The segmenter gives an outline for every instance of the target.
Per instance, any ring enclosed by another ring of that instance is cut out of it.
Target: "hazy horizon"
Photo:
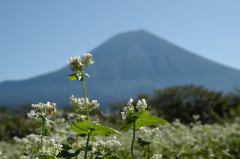
[[[25,79],[53,71],[59,69],[65,65],[69,56],[80,54],[93,49],[112,36],[121,32],[144,29],[185,49],[216,62],[238,69],[240,69],[240,64],[238,60],[240,57],[240,47],[237,42],[240,41],[240,23],[238,16],[240,12],[238,8],[240,2],[235,0],[229,1],[225,0],[221,1],[216,0],[210,1],[205,0],[199,1],[194,1],[187,0],[179,1],[175,0],[169,1],[158,1],[154,0],[150,2],[146,0],[140,1],[134,0],[130,2],[126,0],[114,2],[109,0],[101,1],[70,1],[57,0],[49,1],[45,0],[41,1],[23,0],[21,2],[16,0],[0,1],[0,17],[1,21],[0,30],[0,41],[2,45],[0,47],[0,81]]]

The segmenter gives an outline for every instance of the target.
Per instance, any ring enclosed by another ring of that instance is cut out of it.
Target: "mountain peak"
[[[190,84],[201,85],[211,89],[220,90],[230,90],[235,87],[240,85],[240,71],[221,65],[196,55],[177,46],[165,40],[160,38],[145,30],[137,30],[120,33],[114,36],[92,51],[94,55],[95,64],[86,71],[90,73],[92,78],[88,78],[87,83],[89,98],[97,99],[103,104],[108,104],[121,101],[126,100],[130,97],[134,97],[140,93],[149,93],[156,89],[170,86]],[[23,81],[0,83],[0,104],[20,104],[50,101],[54,101],[61,105],[67,105],[69,96],[72,94],[82,97],[82,93],[78,82],[69,82],[66,77],[70,73],[68,67],[64,69]]]
[[[121,39],[126,40],[126,38],[134,38],[132,39],[141,38],[139,39],[146,38],[153,38],[154,36],[154,38],[158,37],[148,31],[143,29],[139,29],[141,30],[135,30],[123,32],[119,33],[114,36],[113,37],[113,38],[117,38]]]
[[[97,52],[101,52],[101,56],[105,55],[108,56],[116,55],[116,53],[121,51],[121,54],[124,54],[130,51],[138,54],[136,50],[136,49],[141,50],[145,48],[158,48],[162,47],[163,49],[166,48],[170,48],[177,47],[165,40],[145,30],[141,29],[140,30],[136,30],[119,33],[113,36],[106,41],[98,47],[97,48],[93,50],[93,53]],[[116,50],[115,48],[119,48],[121,50]],[[146,50],[145,52],[151,53]],[[99,54],[95,54],[96,56],[100,55]]]
[[[140,30],[133,30],[129,31],[121,32],[117,34],[116,35],[116,36],[123,35],[138,35],[151,34],[149,31],[142,29],[138,29]]]

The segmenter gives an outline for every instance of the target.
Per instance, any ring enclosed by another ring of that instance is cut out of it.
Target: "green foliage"
[[[75,75],[77,74],[70,74],[72,75],[68,75],[68,79],[71,81],[78,80],[77,76]]]
[[[62,150],[58,155],[57,157],[61,158],[68,159],[72,158],[80,154],[81,150],[81,149],[76,150],[78,151],[73,152],[73,153],[68,150],[72,150],[73,148],[69,145],[63,144]]]
[[[148,111],[143,111],[139,116],[139,117],[136,121],[136,129],[137,129],[144,126],[162,125],[164,125],[168,123],[166,120],[159,118],[156,117],[151,115]]]
[[[19,112],[19,114],[12,115],[11,110],[7,110],[9,111],[0,111],[0,123],[1,121],[0,128],[0,141],[11,141],[13,137],[17,136],[18,137],[23,137],[27,135],[25,134],[29,134],[32,133],[36,131],[34,127],[35,127],[35,123],[28,119]]]
[[[168,123],[166,120],[156,117],[150,114],[148,111],[144,110],[142,111],[137,113],[133,113],[127,117],[126,123],[122,128],[122,130],[128,130],[129,128],[133,128],[133,124],[131,123],[135,122],[135,128],[138,129],[144,126],[149,126],[160,125],[164,125]]]
[[[137,139],[139,145],[143,147],[151,144],[151,142],[143,140],[142,138],[138,137],[138,141]]]
[[[35,157],[38,157],[40,159],[55,159],[55,157],[54,156],[46,155],[40,155]]]
[[[228,97],[228,95],[223,95],[222,93],[208,90],[202,87],[190,85],[188,86],[170,87],[162,90],[160,89],[155,92],[154,96],[150,98],[149,102],[152,107],[156,110],[157,114],[162,116],[169,121],[173,121],[177,118],[184,122],[184,123],[188,123],[192,121],[192,116],[196,114],[200,116],[200,120],[205,123],[222,122],[223,117],[224,119],[232,117],[230,112],[233,108],[239,107],[239,103],[231,106],[230,105],[231,98]]]
[[[76,132],[82,135],[87,135],[91,130],[91,136],[108,136],[114,134],[121,134],[118,131],[112,128],[110,128],[99,123],[90,123],[87,121],[83,121],[75,123],[74,122],[71,126],[71,129]]]

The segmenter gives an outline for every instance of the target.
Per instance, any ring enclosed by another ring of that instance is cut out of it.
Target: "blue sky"
[[[0,0],[0,81],[8,80],[12,79],[16,80],[29,78],[41,74],[58,69],[64,66],[69,56],[83,53],[92,49],[97,46],[116,33],[132,30],[145,29],[182,47],[193,52],[223,64],[231,66],[240,69],[240,1],[238,0],[84,0]]]

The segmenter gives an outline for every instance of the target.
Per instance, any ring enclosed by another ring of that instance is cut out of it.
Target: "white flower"
[[[162,159],[162,154],[155,154],[149,159]]]
[[[94,64],[93,57],[92,59],[92,54],[90,53],[85,53],[81,58],[82,63],[87,66],[88,65]]]
[[[130,98],[127,104],[128,105],[124,107],[122,112],[121,113],[122,119],[124,119],[125,120],[129,114],[130,112],[134,112],[134,107],[132,103],[133,103],[133,99],[131,98]]]
[[[74,56],[69,58],[68,63],[71,67],[74,72],[79,72],[80,70],[80,73],[83,69],[83,67],[85,67],[89,65],[94,64],[93,57],[92,59],[92,54],[90,53],[86,53],[84,54],[80,57],[81,56]]]
[[[32,154],[34,149],[40,149],[39,152],[42,156],[43,155],[57,156],[57,154],[61,151],[62,145],[58,143],[55,139],[47,136],[44,136],[42,142],[43,140],[43,144],[41,147],[41,136],[32,134],[31,134],[27,136],[26,137],[21,139],[17,137],[14,137],[15,142],[16,142],[24,146],[25,148],[25,153],[30,154]],[[22,156],[23,159],[27,156]]]
[[[122,119],[125,120],[127,118],[128,114],[127,112],[121,112]]]
[[[79,56],[72,56],[74,57],[70,57],[68,61],[68,63],[72,68],[74,70],[81,70],[83,66],[81,57]]]
[[[93,146],[93,150],[94,152],[98,152],[102,154],[108,154],[114,152],[116,152],[121,145],[121,144],[117,139],[115,136],[114,137],[106,139],[98,138],[97,137],[96,142],[94,142]]]
[[[193,115],[193,119],[196,121],[198,121],[200,119],[200,115]]]
[[[31,110],[29,114],[28,112],[27,115],[29,118],[34,118],[36,115],[35,111],[33,110]]]
[[[69,100],[70,100],[70,105],[72,105],[74,107],[75,111],[80,112],[87,111],[87,107],[89,110],[90,111],[91,111],[98,108],[100,104],[96,101],[98,100],[94,100],[90,101],[87,97],[86,99],[84,98],[79,98],[75,97],[72,95]]]
[[[134,109],[133,100],[134,99],[130,98],[126,106],[124,107],[122,112],[121,113],[122,119],[124,119],[124,120],[128,117],[129,113],[134,112],[139,112],[146,109],[147,107],[147,103],[145,99],[138,100],[137,105],[134,107],[137,109]]]
[[[154,140],[154,139],[158,134],[160,132],[159,128],[152,129],[145,127],[140,127],[138,132],[140,137],[144,139],[145,140],[149,141],[150,140]]]
[[[127,104],[127,106],[132,106],[133,105],[132,102],[133,104],[133,99],[131,98],[130,98]]]
[[[138,100],[136,107],[139,111],[144,110],[147,108],[147,103],[145,99],[140,99],[142,100]]]
[[[31,110],[30,113],[27,114],[29,118],[38,118],[50,116],[54,115],[56,112],[56,103],[52,103],[48,102],[46,104],[42,103],[34,104],[32,104],[32,108],[34,108],[34,110]]]
[[[56,115],[56,103],[52,103],[48,102],[47,103],[43,104],[45,103],[32,104],[32,108],[34,108],[34,110],[32,110],[28,113],[27,114],[28,118],[33,119],[40,122],[40,121],[42,122],[43,120],[43,118],[45,123],[44,126],[49,128],[52,124],[53,123],[50,119],[49,121],[49,117],[52,117],[55,113]]]

